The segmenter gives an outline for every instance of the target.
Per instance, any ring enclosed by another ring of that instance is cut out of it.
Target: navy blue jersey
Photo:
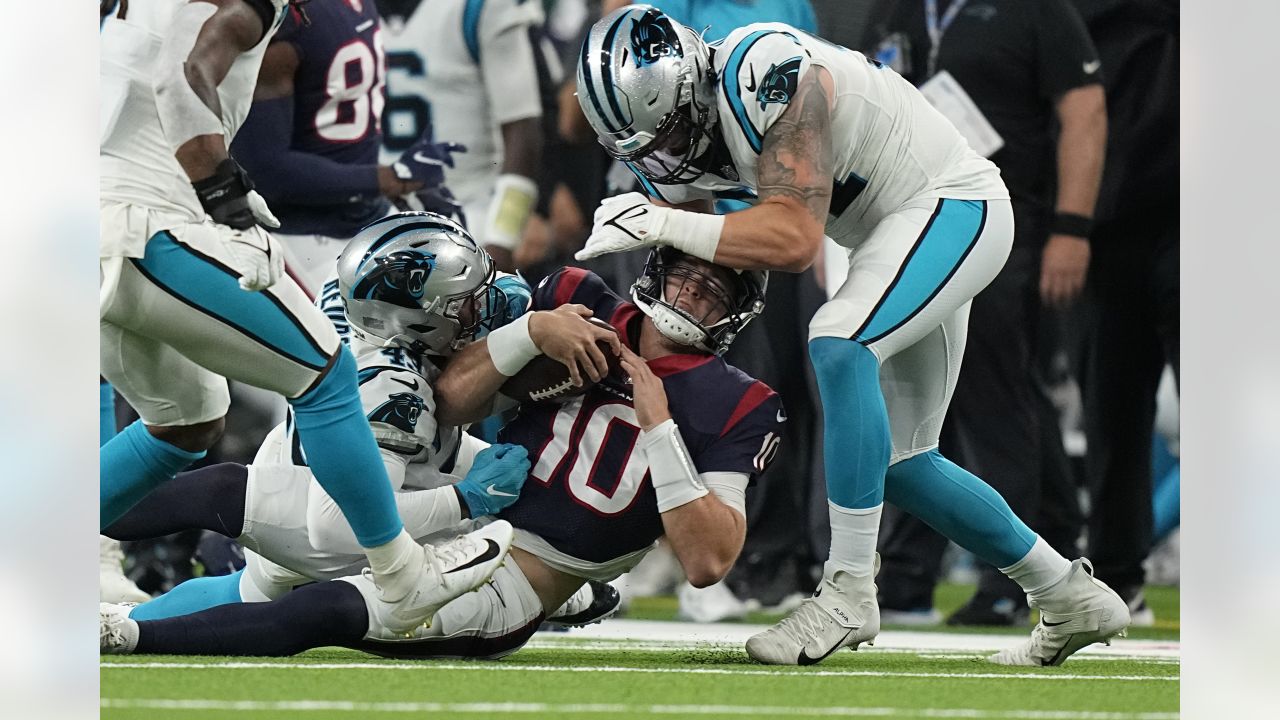
[[[635,450],[640,433],[628,387],[606,382],[567,402],[527,403],[501,432],[498,440],[520,444],[528,449],[533,468],[518,500],[499,515],[515,526],[539,535],[563,554],[600,564],[647,547],[664,533],[644,454]],[[671,413],[699,473],[732,472],[753,476],[764,470],[776,454],[785,418],[779,397],[770,388],[714,356],[702,353],[668,355],[647,363],[663,382]],[[599,276],[577,268],[566,268],[548,277],[534,292],[532,310],[546,310],[571,302],[584,305],[617,328],[629,347],[637,348],[641,324],[647,320],[638,307],[611,292]]]
[[[306,4],[310,25],[304,24],[297,12],[290,12],[271,42],[291,44],[297,55],[291,111],[271,105],[272,100],[256,101],[242,137],[236,139],[243,148],[237,155],[282,223],[280,233],[350,238],[360,227],[387,214],[390,202],[379,193],[376,174],[381,141],[381,115],[385,100],[385,62],[379,17],[373,0],[328,0]]]

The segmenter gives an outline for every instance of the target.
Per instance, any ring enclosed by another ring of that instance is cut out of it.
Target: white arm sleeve
[[[323,552],[354,554],[363,552],[346,518],[337,504],[313,478],[308,488],[307,517],[308,538],[313,548]],[[380,449],[384,464],[394,489],[403,485],[408,461],[406,457],[385,449]]]
[[[224,134],[223,122],[194,91],[186,76],[185,65],[204,25],[217,11],[217,6],[209,3],[186,3],[175,12],[170,30],[161,46],[157,59],[157,72],[154,84],[156,110],[161,127],[173,152],[194,137],[213,134]]]
[[[745,491],[749,482],[749,477],[746,473],[723,472],[708,472],[700,475],[705,486],[723,503],[734,510],[745,519]]]

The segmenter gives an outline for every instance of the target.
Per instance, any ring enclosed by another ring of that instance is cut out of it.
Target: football
[[[519,372],[504,383],[500,390],[502,394],[520,402],[559,401],[583,394],[596,384],[587,375],[583,375],[584,386],[574,387],[567,368],[561,363],[545,355],[538,355]],[[619,359],[608,344],[602,341],[597,344],[608,360],[610,376],[619,377],[624,376]],[[587,317],[588,322],[616,332],[614,328],[604,321]]]

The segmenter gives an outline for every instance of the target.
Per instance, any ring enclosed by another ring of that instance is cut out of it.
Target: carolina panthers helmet
[[[631,290],[633,300],[644,313],[651,318],[660,333],[679,344],[691,346],[721,356],[751,320],[763,312],[769,272],[761,270],[740,271],[705,263],[668,246],[657,246],[650,252],[641,276],[634,283]],[[674,304],[685,283],[698,283],[700,292],[709,292],[718,303],[700,317],[696,317]],[[679,278],[681,283],[670,298],[667,292],[668,278]],[[721,318],[708,322],[717,309],[721,312]],[[723,272],[712,274],[710,268],[717,268]]]
[[[717,114],[708,47],[700,35],[650,5],[630,5],[605,16],[592,27],[582,47],[577,71],[577,96],[584,113],[605,149],[615,158],[630,163],[655,182],[676,184],[692,182],[705,172],[692,164],[712,148]]]
[[[387,217],[365,226],[346,246],[337,262],[338,287],[347,318],[356,336],[375,345],[404,347],[413,352],[449,355],[470,341],[478,332],[505,315],[505,295],[494,284],[496,270],[491,258],[460,225],[438,214],[423,212],[406,212]]]

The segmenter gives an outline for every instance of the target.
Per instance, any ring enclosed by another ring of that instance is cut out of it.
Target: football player
[[[501,528],[486,536],[461,539],[438,552],[415,543],[398,516],[390,483],[361,406],[353,357],[326,318],[284,272],[280,248],[266,228],[279,225],[227,148],[247,113],[263,54],[290,7],[286,0],[139,0],[121,4],[103,19],[100,49],[102,108],[100,155],[101,294],[101,372],[142,417],[103,445],[100,451],[101,528],[111,524],[148,492],[203,455],[221,433],[229,401],[226,377],[280,393],[290,403],[300,444],[317,479],[341,509],[371,567],[382,600],[395,605],[394,623],[414,627],[452,598],[483,583],[502,562],[506,541]]]
[[[1008,195],[995,166],[972,151],[953,126],[908,83],[880,63],[784,24],[749,24],[709,47],[696,33],[650,6],[632,6],[600,19],[583,45],[577,75],[578,100],[605,149],[635,172],[645,191],[609,198],[597,209],[592,235],[577,259],[642,247],[667,246],[731,267],[802,271],[814,261],[825,234],[848,250],[848,279],[810,321],[809,347],[824,408],[825,466],[833,544],[817,593],[780,624],[748,640],[747,652],[762,663],[807,664],[875,638],[880,626],[874,578],[876,541],[884,499],[917,516],[1019,583],[1043,618],[1027,644],[992,657],[993,662],[1022,665],[1060,664],[1077,649],[1122,633],[1131,620],[1122,599],[1093,576],[1088,560],[1067,561],[1028,528],[990,486],[937,453],[938,434],[960,367],[970,300],[1000,271],[1013,243],[1013,220]],[[748,198],[755,206],[720,216],[709,214],[712,199]]]
[[[391,202],[415,193],[447,214],[448,191],[443,188],[444,167],[452,164],[456,145],[418,137],[399,156],[379,165],[378,158],[382,142],[381,122],[386,78],[381,22],[373,3],[348,0],[309,4],[305,21],[299,12],[287,15],[265,51],[250,112],[231,149],[251,176],[281,222],[277,237],[284,245],[291,274],[314,297],[332,271],[334,260],[357,230],[391,212]]]
[[[618,333],[627,380],[607,374],[602,358],[583,358],[579,371],[600,382],[565,402],[522,403],[517,417],[504,428],[501,439],[527,448],[532,469],[518,499],[497,514],[518,528],[510,562],[480,591],[445,606],[432,623],[404,636],[391,632],[382,620],[385,610],[363,577],[305,586],[271,603],[219,607],[179,618],[138,622],[116,606],[104,606],[100,624],[102,652],[283,655],[322,645],[344,645],[391,657],[501,657],[524,645],[549,608],[558,608],[589,579],[605,582],[634,566],[665,534],[692,583],[702,587],[718,581],[733,564],[745,536],[745,487],[776,455],[785,419],[777,394],[718,358],[742,328],[763,309],[766,276],[761,271],[735,272],[666,248],[654,251],[628,303],[608,290],[598,276],[579,269],[564,269],[545,280],[534,293],[533,311],[459,351],[436,382],[437,421],[445,425],[487,416],[503,383],[548,346],[547,325],[554,315],[589,315],[607,321]]]
[[[473,235],[493,256],[500,270],[514,270],[512,255],[537,200],[543,141],[541,90],[558,84],[562,69],[542,37],[543,3],[520,0],[378,0],[377,7],[383,19],[388,73],[384,128],[385,159],[402,155],[429,128],[433,137],[459,143],[468,148],[445,173],[446,183],[461,204]]]
[[[528,302],[494,286],[494,264],[462,228],[444,217],[425,213],[404,213],[372,223],[352,240],[338,262],[334,293],[320,302],[326,313],[343,318],[337,329],[356,357],[362,402],[396,494],[396,502],[409,534],[418,539],[453,528],[466,519],[495,513],[516,499],[529,467],[525,448],[512,445],[490,447],[456,427],[436,423],[432,385],[449,356],[481,333],[524,313]],[[332,500],[313,479],[291,415],[268,435],[250,466],[226,463],[183,474],[154,491],[105,531],[112,538],[133,540],[156,537],[191,528],[204,528],[234,538],[246,548],[246,568],[232,575],[197,578],[130,612],[135,619],[154,619],[184,614],[224,603],[264,601],[278,597],[297,585],[357,573],[364,563],[356,541]],[[601,331],[569,327],[552,331],[566,337],[578,329],[591,343]]]

